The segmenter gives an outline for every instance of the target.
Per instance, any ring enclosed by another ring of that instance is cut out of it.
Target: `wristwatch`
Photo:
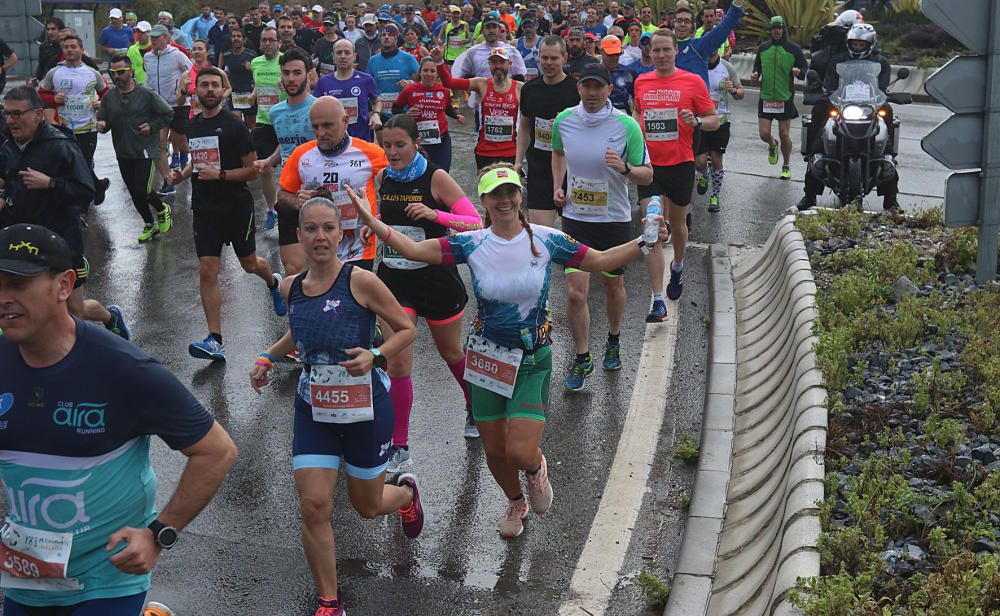
[[[221,181],[225,181],[226,179],[226,171],[227,170],[224,169],[220,170],[219,179]]]
[[[637,245],[640,250],[644,256],[649,254],[650,250],[649,244],[643,239],[639,237]]]
[[[56,187],[56,183],[55,178],[50,178],[50,181],[48,187],[50,190],[54,190]]]
[[[377,368],[386,369],[387,365],[387,360],[385,356],[380,352],[378,348],[372,348],[368,350],[374,355],[373,365]]]
[[[700,116],[696,116],[696,124],[695,129],[700,129],[702,126],[703,122],[701,117]]]
[[[622,174],[627,176],[629,174],[632,169],[631,165],[627,161],[623,161],[625,166],[625,171],[621,172]]]
[[[158,520],[154,520],[147,528],[153,533],[154,540],[162,549],[169,550],[177,543],[179,536],[177,529],[171,526],[164,524]]]

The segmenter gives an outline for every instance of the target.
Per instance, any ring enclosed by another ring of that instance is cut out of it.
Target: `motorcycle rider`
[[[830,108],[829,95],[839,89],[839,75],[837,71],[837,65],[843,62],[864,60],[880,64],[878,84],[880,90],[886,93],[891,79],[891,67],[888,61],[876,47],[877,37],[874,27],[869,24],[857,24],[851,28],[847,35],[845,47],[830,58],[822,81],[823,97],[813,106],[812,121],[808,128],[806,160],[816,154],[822,152],[822,145],[818,137],[829,115]],[[812,174],[811,168],[808,164],[805,175],[804,196],[798,204],[798,210],[805,210],[816,206],[816,197],[824,191],[823,183]],[[888,210],[898,209],[898,175],[876,186],[878,194],[883,197],[883,209]],[[891,132],[891,116],[885,120]],[[887,143],[892,144],[891,133]],[[887,149],[886,154],[896,154]]]
[[[826,70],[832,57],[838,54],[844,49],[847,33],[853,26],[864,22],[862,14],[855,10],[846,10],[838,16],[836,20],[824,26],[816,36],[814,36],[810,44],[810,49],[812,53],[809,69],[817,72],[821,79],[826,74]],[[807,83],[804,93],[818,96],[822,94],[822,83]]]

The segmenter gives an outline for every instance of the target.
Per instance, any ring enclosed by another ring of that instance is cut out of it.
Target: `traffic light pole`
[[[979,231],[977,261],[977,282],[984,283],[993,280],[997,274],[998,236],[1000,236],[1000,2],[992,2],[990,20],[990,42],[987,57],[987,70],[985,124],[985,137],[983,141]]]

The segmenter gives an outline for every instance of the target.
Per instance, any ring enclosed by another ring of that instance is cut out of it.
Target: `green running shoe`
[[[697,182],[697,193],[700,195],[704,195],[707,191],[709,187],[710,181],[708,176],[699,174]]]
[[[790,165],[783,165],[780,174],[780,179],[785,180],[789,180],[791,177]]]
[[[602,365],[603,369],[606,371],[614,371],[622,369],[622,363],[620,359],[620,343],[611,343],[609,339],[606,342]]]
[[[150,240],[154,237],[160,233],[159,227],[155,224],[150,224],[148,223],[144,225],[143,231],[139,234],[138,238],[138,242],[142,243]]]
[[[778,143],[772,141],[768,149],[768,162],[772,165],[776,165],[778,162]]]
[[[163,209],[157,213],[157,218],[158,228],[160,233],[167,233],[172,227],[172,223],[171,210],[169,205],[163,203]]]
[[[712,195],[710,198],[710,202],[707,210],[710,212],[720,212],[720,203],[718,195]]]
[[[569,373],[566,378],[564,385],[565,389],[569,391],[580,391],[583,387],[585,378],[593,372],[594,366],[592,357],[588,352],[587,359],[583,362],[574,361]]]

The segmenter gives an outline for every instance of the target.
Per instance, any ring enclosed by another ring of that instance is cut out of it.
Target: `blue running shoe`
[[[588,353],[587,359],[583,362],[574,361],[569,373],[564,383],[564,388],[568,391],[578,391],[582,389],[584,385],[584,379],[593,372],[594,366],[592,356]]]
[[[111,322],[105,325],[106,329],[111,332],[127,341],[132,341],[132,334],[124,318],[122,310],[118,305],[110,305],[106,308],[112,316]]]
[[[277,316],[282,317],[286,315],[288,310],[287,305],[280,291],[280,284],[283,278],[279,273],[273,273],[273,276],[276,282],[275,286],[269,290],[271,297],[274,311]]]
[[[276,227],[278,218],[276,211],[272,210],[268,210],[265,221],[263,227],[266,230],[272,230]]]
[[[210,335],[202,341],[192,342],[189,346],[189,354],[193,357],[200,359],[208,359],[212,361],[225,361],[225,349],[223,344]]]
[[[649,313],[646,318],[646,323],[655,323],[662,322],[667,317],[667,309],[663,300],[654,300]]]
[[[622,363],[620,359],[620,342],[611,343],[610,339],[606,341],[603,359],[602,366],[605,371],[616,371],[622,369]]]
[[[683,290],[682,276],[683,272],[679,272],[675,271],[671,264],[670,269],[670,278],[666,290],[667,297],[671,300],[676,300],[680,298]]]
[[[156,192],[161,196],[168,196],[176,194],[176,188],[168,183],[169,182],[164,182],[161,188]]]

